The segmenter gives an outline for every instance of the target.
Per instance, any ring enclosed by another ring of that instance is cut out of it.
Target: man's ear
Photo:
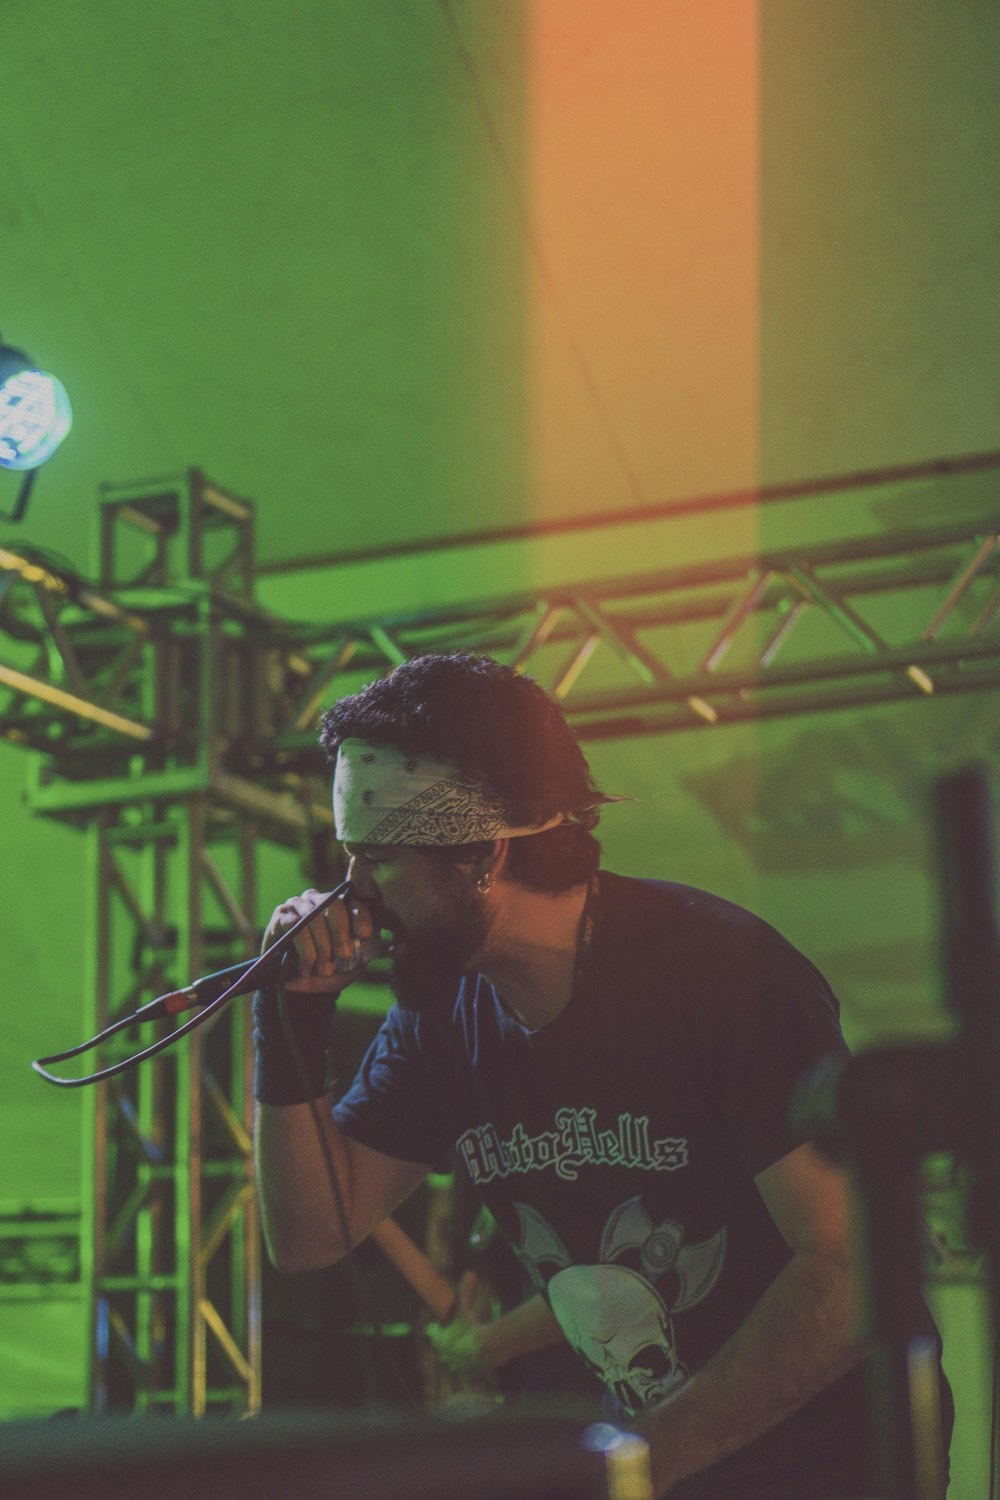
[[[474,872],[479,889],[487,890],[501,878],[509,856],[510,840],[505,837],[493,841],[489,848],[474,863]]]

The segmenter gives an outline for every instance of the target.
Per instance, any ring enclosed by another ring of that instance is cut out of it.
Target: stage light
[[[57,378],[37,368],[25,352],[0,344],[0,466],[16,470],[34,469],[50,457],[71,429],[72,414],[66,390]]]
[[[0,467],[24,472],[25,476],[14,511],[10,514],[0,513],[4,520],[18,521],[24,516],[36,469],[52,455],[71,428],[72,414],[68,396],[61,382],[49,373],[39,370],[26,353],[0,342]]]

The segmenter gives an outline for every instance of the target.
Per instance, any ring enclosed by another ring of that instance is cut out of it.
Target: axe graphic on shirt
[[[655,1226],[638,1196],[625,1202],[612,1212],[604,1228],[599,1251],[599,1262],[609,1263],[632,1251],[639,1251],[641,1273],[652,1283],[672,1270],[677,1277],[678,1291],[670,1306],[673,1314],[696,1306],[709,1292],[718,1278],[725,1252],[726,1232],[724,1227],[707,1240],[689,1245],[684,1245],[684,1230],[678,1222],[668,1219]]]
[[[623,1203],[610,1214],[601,1237],[598,1259],[601,1264],[611,1264],[630,1252],[638,1252],[643,1275],[651,1284],[672,1270],[677,1278],[677,1296],[671,1301],[670,1312],[677,1313],[693,1307],[703,1300],[717,1280],[725,1253],[726,1232],[724,1227],[708,1240],[685,1246],[683,1226],[669,1219],[656,1226],[638,1196]],[[558,1270],[570,1266],[572,1261],[561,1239],[537,1210],[521,1203],[515,1204],[520,1226],[520,1245],[515,1248],[539,1287],[544,1280],[539,1267],[547,1262]]]

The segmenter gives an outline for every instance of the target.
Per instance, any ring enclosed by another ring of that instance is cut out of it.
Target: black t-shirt
[[[733,1334],[791,1255],[755,1187],[754,1176],[799,1145],[788,1124],[789,1099],[801,1073],[830,1052],[845,1051],[835,998],[817,969],[772,928],[743,909],[691,887],[601,873],[596,932],[570,1002],[549,1024],[532,1033],[512,1017],[482,975],[464,979],[452,1007],[428,1016],[392,1009],[334,1117],[348,1135],[388,1155],[417,1162],[439,1163],[452,1146],[577,1351],[631,1415],[663,1400]],[[709,1474],[741,1483],[748,1497],[756,1484],[795,1483],[799,1495],[861,1492],[867,1483],[866,1404],[859,1370]]]

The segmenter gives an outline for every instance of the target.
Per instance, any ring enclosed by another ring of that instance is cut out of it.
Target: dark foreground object
[[[0,1426],[0,1492],[5,1500],[103,1500],[130,1495],[146,1500],[332,1500],[587,1500],[608,1500],[605,1459],[586,1445],[586,1424],[569,1417],[520,1417],[502,1413],[474,1419],[421,1418],[360,1411],[268,1414],[251,1420],[136,1417],[91,1418]]]

